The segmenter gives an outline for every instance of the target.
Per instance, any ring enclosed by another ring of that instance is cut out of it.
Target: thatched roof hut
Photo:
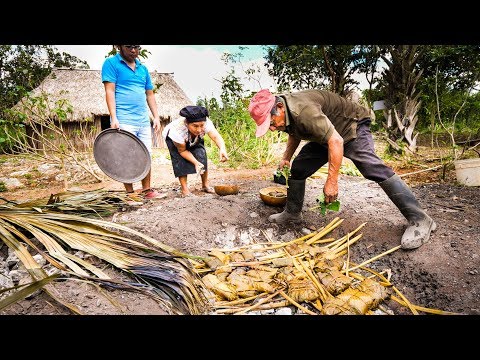
[[[96,130],[92,137],[92,142],[99,132],[109,127],[109,113],[106,103],[104,86],[101,80],[101,70],[95,70],[60,68],[56,68],[49,74],[39,86],[29,94],[34,97],[46,94],[53,110],[55,102],[59,100],[66,100],[72,107],[73,112],[64,123],[64,130],[74,133],[78,128],[80,123],[93,120]],[[179,116],[179,111],[182,107],[193,104],[184,92],[175,81],[171,73],[159,73],[155,71],[150,73],[155,89],[155,96],[162,127]],[[155,147],[165,147],[163,139],[159,135],[153,139]],[[21,101],[14,107],[20,111],[23,106]]]

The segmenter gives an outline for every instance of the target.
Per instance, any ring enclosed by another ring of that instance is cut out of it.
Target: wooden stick
[[[308,277],[309,277],[319,290],[322,297],[322,301],[325,302],[325,300],[329,297],[331,297],[331,295],[327,290],[323,288],[323,286],[317,279],[310,270],[304,263],[303,261],[299,260],[299,261]]]
[[[311,239],[306,242],[307,245],[310,245],[340,225],[344,220],[337,217],[336,217],[327,225]]]
[[[373,257],[374,258],[369,259],[358,265],[351,268],[350,269],[349,271],[352,271],[358,268],[362,267],[371,262],[374,261],[383,256],[393,252],[401,248],[401,245],[399,245],[387,251],[386,251],[383,253]],[[345,272],[345,270],[342,270],[342,272]]]
[[[336,241],[334,246],[333,243],[327,246],[332,250],[339,246],[340,246],[340,242],[344,242],[348,235],[349,239],[350,238],[356,233],[363,228],[366,224],[366,222],[359,226],[354,230],[343,237],[337,240],[339,242],[337,243]]]
[[[277,295],[283,291],[281,290],[279,290],[267,297],[263,299],[262,299],[257,303],[238,312],[234,313],[236,315],[244,314],[249,311],[251,311],[258,307],[260,305],[264,303]]]

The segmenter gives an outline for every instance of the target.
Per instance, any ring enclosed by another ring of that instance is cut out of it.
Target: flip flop
[[[206,193],[214,194],[215,192],[214,188],[210,186],[204,188],[202,188],[202,191]]]

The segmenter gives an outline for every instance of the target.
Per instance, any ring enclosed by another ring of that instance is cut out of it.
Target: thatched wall
[[[62,68],[53,70],[37,88],[32,91],[31,96],[37,96],[47,94],[50,105],[53,109],[57,100],[67,100],[73,108],[73,112],[63,124],[66,132],[73,136],[80,126],[74,123],[85,122],[89,119],[93,120],[97,129],[92,139],[91,146],[95,137],[102,129],[102,120],[110,116],[106,103],[104,86],[101,80],[101,70],[69,69]],[[179,116],[179,111],[182,107],[193,104],[173,78],[173,74],[159,73],[155,71],[150,73],[154,85],[161,84],[155,92],[155,96],[162,128],[174,119]],[[155,147],[166,147],[159,131],[157,138],[152,139]],[[23,106],[21,101],[14,107],[18,110],[22,110]],[[52,113],[52,118],[56,116]]]

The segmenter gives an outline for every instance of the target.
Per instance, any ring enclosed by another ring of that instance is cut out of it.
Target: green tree
[[[197,100],[197,105],[205,106],[209,111],[210,117],[224,139],[230,160],[225,164],[219,163],[217,147],[206,136],[206,145],[208,157],[218,165],[223,166],[235,167],[241,165],[251,168],[255,168],[272,163],[275,159],[274,144],[285,140],[286,136],[273,131],[259,138],[255,137],[256,125],[251,118],[247,110],[250,98],[254,94],[245,88],[241,80],[242,75],[254,81],[260,70],[255,68],[242,69],[243,74],[237,73],[234,66],[239,64],[242,58],[241,53],[233,54],[224,54],[223,61],[231,67],[226,76],[221,78],[221,103],[215,98],[210,99],[206,98]]]
[[[266,65],[269,69],[269,74],[274,77],[280,91],[286,91],[318,88],[322,88],[330,90],[343,96],[349,93],[359,82],[352,77],[364,62],[363,53],[360,46],[348,45],[275,45],[277,46],[267,47],[267,53],[265,57]]]
[[[62,67],[89,68],[86,62],[64,52],[61,53],[55,48],[50,45],[0,45],[0,116],[4,116],[4,110],[10,108],[17,103],[24,94],[38,86],[45,77],[49,75],[53,67]]]
[[[429,127],[431,131],[431,146],[433,146],[434,133],[440,128],[438,123],[441,117],[444,123],[457,127],[459,131],[474,134],[480,126],[480,109],[478,101],[478,89],[474,88],[479,81],[480,67],[480,45],[433,45],[426,47],[426,53],[420,63],[424,71],[420,85],[422,90],[421,98],[424,105],[418,113],[426,120],[418,125],[425,129]]]
[[[51,71],[55,67],[60,67],[89,68],[88,64],[84,61],[76,57],[64,52],[60,53],[56,48],[50,45],[0,45],[0,119],[2,125],[0,132],[0,147],[3,147],[8,137],[5,133],[7,131],[15,133],[21,128],[12,124],[7,120],[7,111],[12,107],[28,92],[38,86]]]

